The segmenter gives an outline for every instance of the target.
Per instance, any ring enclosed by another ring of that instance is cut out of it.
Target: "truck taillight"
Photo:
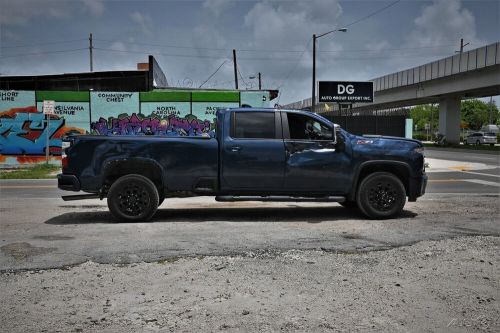
[[[65,169],[67,168],[68,164],[68,159],[66,155],[62,155],[62,168]]]
[[[62,160],[62,168],[64,169],[68,167],[68,157],[66,153],[66,149],[70,147],[72,142],[70,141],[64,141],[63,139],[62,144],[62,150],[61,154]]]

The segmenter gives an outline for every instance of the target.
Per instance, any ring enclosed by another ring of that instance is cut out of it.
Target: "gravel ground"
[[[264,203],[254,202],[218,203],[211,197],[204,197],[167,200],[150,223],[114,223],[104,201],[90,200],[80,203],[66,203],[59,199],[34,199],[28,203],[10,198],[0,200],[0,271],[30,269],[45,269],[78,264],[88,261],[106,264],[123,264],[158,261],[166,258],[198,256],[221,256],[236,255],[253,251],[323,250],[329,252],[353,252],[381,250],[410,245],[421,241],[436,240],[461,236],[500,236],[499,195],[431,195],[425,196],[418,201],[407,203],[401,216],[394,219],[375,221],[366,219],[359,211],[346,209],[335,203]]]
[[[4,332],[102,332],[171,331],[179,332],[240,331],[250,332],[273,331],[381,331],[416,331],[420,332],[453,331],[458,332],[481,331],[500,332],[500,238],[492,236],[475,236],[436,241],[423,241],[413,245],[383,251],[338,253],[326,251],[303,250],[247,252],[238,256],[214,256],[181,258],[158,262],[121,265],[89,262],[61,269],[9,272],[0,273],[2,300],[0,304],[0,329]]]

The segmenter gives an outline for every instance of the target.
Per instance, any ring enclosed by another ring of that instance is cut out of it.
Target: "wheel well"
[[[113,183],[119,178],[128,174],[136,174],[141,175],[149,179],[154,183],[157,188],[159,192],[163,190],[163,181],[162,172],[160,167],[151,162],[143,161],[118,161],[110,163],[106,169],[106,171],[103,180],[103,187],[106,192]]]
[[[399,178],[404,185],[407,196],[409,192],[409,180],[410,176],[408,168],[402,164],[380,163],[382,164],[371,164],[366,166],[362,168],[358,176],[354,193],[352,195],[353,198],[355,198],[356,193],[361,182],[366,176],[375,172],[387,172],[393,174]]]

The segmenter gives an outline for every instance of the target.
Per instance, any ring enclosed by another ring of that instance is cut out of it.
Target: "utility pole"
[[[492,113],[493,103],[492,96],[490,96],[489,109],[489,123],[487,124],[493,124],[492,121]]]
[[[260,90],[262,90],[261,81],[261,74],[259,71],[258,75],[259,89]]]
[[[238,84],[237,67],[236,55],[236,51],[237,50],[233,49],[233,60],[234,68],[235,84],[235,89],[238,90]]]
[[[311,112],[315,112],[315,107],[316,83],[316,37],[317,39],[316,34],[313,34],[313,64],[312,83],[312,95],[311,108]]]
[[[90,33],[89,40],[89,49],[90,67],[90,72],[93,72],[93,44],[92,33]]]
[[[433,112],[434,104],[431,104],[431,117],[430,128],[431,136],[431,140],[433,140]]]
[[[470,44],[471,43],[468,43],[464,44],[464,41],[462,37],[460,40],[460,51],[454,51],[457,53],[463,53],[463,51],[464,47]]]

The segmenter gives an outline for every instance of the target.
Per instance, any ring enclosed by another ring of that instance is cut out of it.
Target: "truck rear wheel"
[[[373,219],[384,219],[391,218],[399,214],[402,210],[406,201],[406,192],[404,186],[399,178],[392,174],[387,172],[375,172],[363,179],[359,187],[357,194],[357,204],[361,211],[367,216]]]
[[[135,174],[132,174],[121,177],[112,184],[107,195],[108,208],[115,218],[121,221],[148,221],[155,213],[157,209],[159,201],[159,197],[157,189],[153,182],[147,178],[143,176]]]

